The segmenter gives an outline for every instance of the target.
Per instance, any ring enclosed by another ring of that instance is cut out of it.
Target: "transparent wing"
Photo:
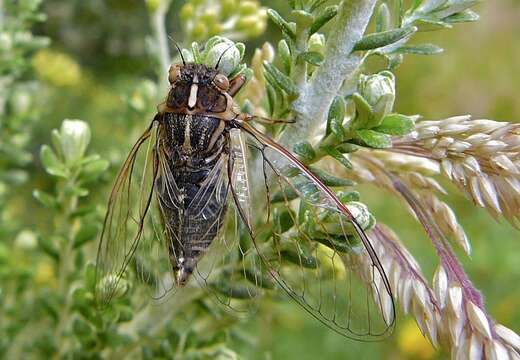
[[[221,157],[212,177],[208,176],[207,183],[213,183],[209,190],[224,189],[216,191],[215,196],[225,203],[226,216],[222,218],[221,229],[208,250],[208,254],[202,258],[194,275],[201,285],[209,291],[217,302],[236,315],[249,314],[255,311],[257,307],[257,301],[265,288],[273,288],[273,281],[266,276],[263,282],[260,272],[261,261],[251,244],[247,231],[241,219],[246,219],[246,224],[250,223],[249,189],[244,148],[244,144],[241,140],[239,130],[231,130],[228,136],[229,151]],[[234,210],[239,208],[243,210],[243,218]],[[198,195],[193,200],[193,206],[197,206]],[[228,206],[236,201],[241,207]],[[203,211],[199,212],[201,216],[208,211],[207,206]]]
[[[395,323],[395,308],[389,281],[368,237],[349,211],[332,190],[328,188],[288,151],[246,123],[241,125],[243,130],[250,135],[251,148],[258,158],[253,195],[253,200],[257,214],[261,214],[260,219],[248,228],[255,247],[269,273],[283,289],[307,311],[330,328],[347,337],[367,341],[379,339],[390,334]],[[235,201],[238,208],[241,202]]]
[[[165,185],[163,171],[160,166],[163,161],[161,152],[159,150],[160,126],[158,121],[153,121],[152,125],[143,134],[132,148],[117,177],[108,202],[108,207],[98,249],[96,269],[96,300],[100,306],[106,306],[116,294],[122,278],[130,267],[135,269],[140,279],[146,283],[154,285],[154,297],[166,292],[171,288],[171,279],[165,278],[165,274],[171,273],[168,256],[167,241],[165,234],[161,210],[158,204],[154,190],[156,186],[168,186],[173,197],[178,196],[175,184],[170,181]]]

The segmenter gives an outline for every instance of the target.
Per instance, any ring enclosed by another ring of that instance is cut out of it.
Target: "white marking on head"
[[[188,101],[188,107],[190,108],[194,108],[196,104],[197,100],[198,86],[198,76],[196,75],[194,75],[193,82],[191,86],[190,93]]]

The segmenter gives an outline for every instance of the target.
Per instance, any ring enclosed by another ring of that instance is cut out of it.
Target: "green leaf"
[[[272,9],[267,9],[267,13],[270,19],[280,28],[282,32],[290,38],[294,40],[297,37],[293,28],[279,13]]]
[[[294,214],[293,210],[284,210],[282,211],[276,207],[273,212],[273,222],[276,227],[276,231],[281,234],[287,231],[294,226],[294,218],[295,214]]]
[[[338,6],[334,5],[335,6],[328,6],[316,19],[312,24],[310,28],[310,35],[311,35],[317,32],[332,19],[337,15],[338,11]]]
[[[316,153],[314,149],[310,143],[306,141],[296,143],[293,147],[293,149],[294,153],[298,155],[304,163],[310,162],[311,161],[315,159],[316,155]]]
[[[309,7],[309,11],[312,12],[313,12],[324,4],[330,0],[313,0]]]
[[[57,206],[57,202],[54,196],[51,195],[43,191],[39,190],[34,190],[33,193],[33,197],[37,200],[43,205],[48,208],[54,208]]]
[[[314,16],[310,13],[304,10],[294,10],[290,13],[299,27],[306,28],[310,26],[314,21]]]
[[[257,297],[260,293],[258,287],[243,284],[239,284],[235,283],[231,284],[223,281],[219,281],[218,283],[213,283],[209,285],[217,291],[231,298],[240,299],[252,299]]]
[[[88,323],[80,317],[76,317],[73,322],[72,325],[73,332],[77,335],[81,337],[89,335],[92,333],[92,329]]]
[[[337,194],[338,197],[342,203],[346,203],[354,201],[359,201],[360,199],[360,193],[356,191],[349,191],[347,192],[343,191],[339,191]]]
[[[277,85],[292,99],[298,98],[299,94],[299,90],[290,78],[284,74],[274,66],[268,62],[264,61],[264,68],[267,74],[269,74]]]
[[[357,139],[361,140],[362,143],[369,147],[374,148],[390,148],[392,145],[391,137],[387,134],[383,134],[373,130],[368,130],[356,130],[355,133]]]
[[[285,74],[290,75],[291,72],[292,62],[291,56],[290,49],[286,41],[287,40],[282,39],[278,44],[278,55],[282,63]]]
[[[272,117],[276,108],[277,102],[277,93],[273,86],[269,83],[267,85],[266,83],[266,88],[268,104],[269,112],[270,116]]]
[[[323,170],[319,169],[315,167],[310,167],[311,172],[321,180],[326,186],[331,187],[338,187],[353,186],[354,182],[348,179],[341,178],[333,175]]]
[[[390,28],[391,24],[391,20],[390,13],[388,6],[386,3],[382,3],[379,7],[377,12],[376,21],[376,33],[378,33],[386,31]]]
[[[417,45],[405,45],[400,47],[393,52],[396,53],[405,54],[428,55],[433,55],[442,53],[444,50],[440,47],[434,44],[421,44]]]
[[[354,93],[352,96],[352,100],[354,101],[356,109],[356,116],[350,125],[351,128],[355,129],[359,128],[363,128],[372,116],[374,111],[372,107],[365,99],[365,98],[358,93]]]
[[[82,180],[86,182],[94,180],[98,178],[101,174],[107,170],[110,164],[107,160],[103,159],[99,159],[89,163],[82,168]]]
[[[416,119],[419,117],[415,116],[407,116],[399,114],[389,114],[383,119],[382,124],[372,129],[375,131],[386,134],[393,135],[405,135],[411,132],[414,128]]]
[[[338,140],[343,141],[345,137],[343,123],[345,115],[346,103],[342,96],[336,96],[332,102],[328,114],[326,132],[326,136],[332,132],[338,139]]]
[[[67,187],[65,190],[65,194],[69,196],[73,196],[84,197],[88,195],[89,194],[89,190],[88,189],[72,185],[74,186]]]
[[[294,189],[290,188],[288,190],[276,192],[271,198],[271,203],[277,203],[294,200],[295,199],[299,197],[299,195]]]
[[[42,145],[40,153],[40,158],[45,169],[50,175],[61,177],[68,177],[68,172],[66,168],[63,163],[59,160],[53,150],[47,145]]]
[[[282,259],[286,260],[294,264],[304,267],[304,268],[315,269],[318,267],[318,260],[314,257],[306,254],[301,251],[298,253],[292,250],[283,250],[279,252]],[[299,240],[295,240],[296,243],[299,243]]]
[[[477,4],[480,0],[451,0],[446,6],[442,6],[432,13],[432,15],[441,18],[445,18],[454,14],[462,12],[471,7]]]
[[[58,153],[57,155],[61,157],[63,157],[63,155],[61,152],[61,136],[58,130],[57,129],[53,129],[51,132],[51,142],[53,147]]]
[[[349,241],[344,240],[340,237],[333,237],[329,236],[325,236],[313,238],[316,241],[337,252],[343,253],[347,253],[351,252],[352,249],[348,242]]]
[[[479,15],[473,11],[469,9],[466,9],[465,11],[454,14],[447,17],[442,20],[446,22],[451,24],[456,23],[473,22],[478,20],[479,19]]]
[[[55,246],[51,239],[51,238],[40,236],[38,239],[38,244],[42,251],[53,259],[57,262],[59,261],[60,257],[59,251],[58,250]]]
[[[192,42],[191,47],[192,52],[195,64],[196,63],[202,63],[203,61],[202,55],[201,55],[200,51],[200,47],[198,43],[196,42]]]
[[[94,263],[90,262],[85,266],[85,282],[86,288],[92,291],[95,289],[96,279],[96,266]]]
[[[302,61],[304,61],[312,65],[319,66],[323,63],[324,59],[323,55],[322,54],[318,52],[311,51],[309,52],[304,52],[299,54],[297,58],[297,60]]]
[[[274,289],[276,285],[270,276],[265,275],[259,271],[254,269],[246,268],[243,274],[246,279],[253,284],[262,288],[267,289]]]
[[[418,27],[419,31],[423,32],[440,30],[444,29],[448,29],[452,28],[452,25],[443,21],[432,18],[423,18],[415,21],[414,23]]]
[[[382,32],[370,34],[363,37],[354,47],[353,51],[362,51],[380,48],[394,43],[412,34],[417,31],[417,28],[409,26],[402,28],[394,29]]]
[[[327,146],[325,146],[321,148],[325,153],[333,158],[339,162],[345,167],[348,169],[352,169],[352,165],[350,161],[345,157],[345,155],[335,148]]]
[[[341,143],[335,147],[339,152],[343,154],[347,153],[351,153],[357,151],[359,148],[359,146],[354,144],[348,143]]]
[[[84,222],[74,240],[74,248],[76,249],[80,247],[89,241],[93,240],[97,235],[101,227],[96,224]]]

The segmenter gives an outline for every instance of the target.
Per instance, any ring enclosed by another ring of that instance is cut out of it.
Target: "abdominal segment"
[[[170,260],[175,274],[177,286],[184,286],[195,269],[198,262],[216,237],[222,228],[227,208],[226,204],[227,190],[226,182],[221,181],[225,168],[222,164],[226,152],[225,139],[224,135],[213,133],[218,130],[218,122],[212,118],[204,117],[193,119],[175,119],[176,115],[172,114],[172,121],[179,120],[187,127],[186,132],[179,131],[179,122],[166,124],[166,135],[170,135],[164,142],[168,160],[167,165],[169,174],[175,181],[175,195],[172,197],[172,187],[163,183],[169,177],[162,175],[158,177],[156,186],[164,224]]]

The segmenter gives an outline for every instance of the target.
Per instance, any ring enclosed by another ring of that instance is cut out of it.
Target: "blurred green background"
[[[128,102],[134,101],[151,116],[164,91],[160,88],[158,93],[150,90],[148,99],[132,98],[136,87],[146,90],[146,78],[154,80],[156,64],[146,53],[147,39],[152,31],[144,2],[116,0],[69,1],[46,0],[42,6],[49,19],[35,27],[35,33],[51,37],[51,46],[35,54],[32,63],[39,78],[46,85],[41,94],[43,107],[41,121],[35,124],[35,134],[29,149],[37,160],[41,144],[50,142],[50,130],[59,126],[63,118],[79,118],[90,123],[92,130],[92,148],[114,163],[104,185],[94,196],[100,199],[106,198],[111,179],[123,153],[137,137],[136,128],[143,128],[151,120],[128,110]],[[419,34],[416,39],[435,43],[446,49],[443,54],[429,57],[409,56],[397,72],[397,111],[406,114],[420,114],[429,119],[437,119],[460,114],[471,114],[476,118],[487,118],[514,122],[520,119],[520,104],[518,100],[520,73],[520,2],[516,0],[486,1],[475,8],[482,18],[479,22],[459,25],[450,30]],[[433,350],[407,316],[399,320],[395,335],[385,343],[360,343],[347,340],[333,333],[311,318],[296,305],[289,301],[275,304],[264,304],[257,315],[243,322],[243,330],[258,336],[255,350],[236,342],[245,358],[264,359],[428,359],[446,357]],[[515,330],[520,330],[520,267],[518,263],[519,234],[505,221],[495,222],[484,210],[476,209],[461,196],[453,195],[447,200],[456,211],[471,240],[474,249],[470,259],[457,250],[468,273],[485,297],[489,312],[501,323]],[[421,263],[426,274],[430,280],[437,263],[430,244],[419,228],[397,201],[382,191],[366,191],[362,195],[379,221],[391,226]],[[48,215],[29,195],[34,188],[48,189],[52,185],[36,159],[29,167],[30,180],[8,204],[9,217],[37,232],[52,228]],[[183,42],[177,14],[184,1],[174,1],[167,17],[168,31],[175,41]],[[247,43],[249,54],[265,41],[278,42],[279,36],[269,23],[267,30],[261,37]],[[276,1],[262,1],[263,5],[273,7],[283,13],[288,7]],[[46,282],[45,265],[42,261],[41,281]]]

